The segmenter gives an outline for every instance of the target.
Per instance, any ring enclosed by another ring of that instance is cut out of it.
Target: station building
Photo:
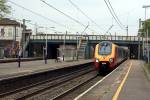
[[[19,45],[20,45],[22,37],[23,25],[24,24],[20,24],[22,23],[15,21],[17,20],[12,20],[8,18],[2,18],[0,21],[0,58],[9,58],[16,57],[18,54]],[[25,28],[26,30],[26,26],[24,26]]]

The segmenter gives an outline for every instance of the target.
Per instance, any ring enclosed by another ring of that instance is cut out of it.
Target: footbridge
[[[142,47],[143,41],[147,41],[145,40],[147,39],[139,36],[119,36],[101,35],[83,35],[65,34],[41,34],[39,35],[34,35],[30,36],[30,40],[26,50],[28,51],[28,55],[31,56],[35,55],[34,54],[34,52],[41,53],[42,53],[43,47],[45,47],[46,43],[47,43],[48,52],[48,56],[51,58],[55,58],[57,53],[57,48],[64,46],[67,47],[67,46],[71,46],[75,48],[78,48],[78,46],[83,46],[81,47],[85,49],[84,50],[80,50],[84,52],[89,56],[92,57],[93,55],[94,48],[96,44],[102,41],[110,41],[117,44],[121,46],[125,46],[129,48],[130,52],[130,57],[133,58],[141,58],[142,56]],[[82,44],[81,42],[82,39]]]

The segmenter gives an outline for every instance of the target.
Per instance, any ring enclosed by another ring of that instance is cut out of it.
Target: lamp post
[[[47,64],[48,50],[48,34],[47,30],[50,28],[56,28],[54,27],[44,27],[41,26],[37,28],[45,28],[45,36],[46,34],[45,41],[45,47],[43,47],[43,58],[45,59],[42,59],[46,62],[44,63]]]
[[[56,27],[45,27],[46,31],[45,33],[46,35],[45,48],[45,64],[47,64],[48,52],[48,35],[47,30],[50,28],[54,29]]]
[[[78,60],[78,53],[79,41],[79,34],[80,33],[76,32],[77,43],[77,47],[76,56],[77,58],[76,59]]]
[[[45,60],[45,64],[47,64],[47,56],[48,52],[47,54],[48,45],[47,41],[48,37],[47,32],[47,27],[45,27],[45,32],[46,36],[45,43],[45,57],[44,55]]]
[[[65,51],[66,45],[65,47],[66,41],[67,30],[64,34],[64,38],[63,47],[63,60],[64,62]]]
[[[128,39],[128,24],[126,27],[127,37]]]
[[[146,49],[147,49],[148,64],[149,63],[149,47],[148,47],[148,33],[146,29],[146,8],[149,8],[150,7],[150,5],[144,5],[142,8],[145,8],[145,22],[144,25],[145,27],[144,27],[144,30],[146,34],[144,34],[144,37],[146,37],[146,44],[143,42],[143,45],[144,47],[146,46]],[[144,44],[146,45],[144,46]],[[146,35],[146,36],[145,36]]]
[[[41,32],[44,30],[40,31],[38,30],[41,29],[45,29],[45,27],[43,26],[36,26],[36,30],[35,28],[36,31],[35,32],[37,36],[40,32],[41,36],[43,33],[43,40],[44,38],[44,32]],[[44,47],[43,45],[43,51],[42,49],[43,53],[43,60],[45,60],[45,65],[46,63],[45,57],[46,53],[46,42]],[[34,54],[34,56],[35,56],[35,55]]]

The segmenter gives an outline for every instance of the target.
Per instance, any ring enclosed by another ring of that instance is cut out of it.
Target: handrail
[[[129,41],[137,41],[141,40],[139,41],[146,40],[146,38],[141,37],[139,39],[139,36],[119,36],[111,35],[113,36],[107,35],[88,35],[89,40],[115,40],[122,41],[120,40]],[[48,40],[64,40],[64,34],[48,34],[47,37],[48,35]],[[32,40],[44,40],[46,37],[46,35],[42,34],[38,35],[31,35],[30,38]],[[66,36],[66,40],[76,40],[76,35],[74,34],[67,34]],[[86,36],[84,35],[78,35],[79,37],[83,37],[81,36],[85,37],[86,40]],[[150,38],[149,39],[150,41]]]

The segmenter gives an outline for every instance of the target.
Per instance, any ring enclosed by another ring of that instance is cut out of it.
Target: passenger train
[[[103,72],[105,72],[113,70],[116,66],[116,65],[120,63],[126,59],[128,58],[128,52],[129,54],[128,50],[129,51],[127,47],[122,47],[115,44],[111,42],[107,41],[103,41],[96,45],[95,50],[95,54],[94,59],[95,57],[94,61],[95,59],[94,63],[95,61],[95,67],[98,72],[98,73]]]

